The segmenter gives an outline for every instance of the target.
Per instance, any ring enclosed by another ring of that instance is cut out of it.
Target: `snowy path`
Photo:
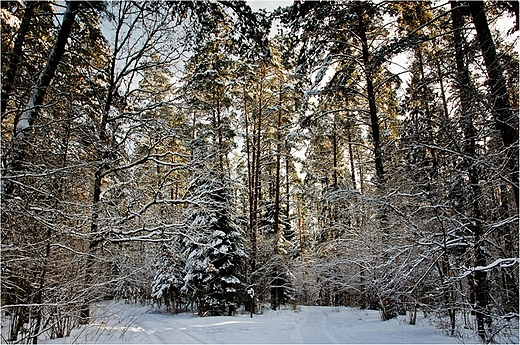
[[[459,343],[456,339],[443,336],[440,331],[429,325],[427,320],[421,319],[416,326],[411,326],[402,319],[382,322],[377,311],[358,310],[353,308],[309,307],[298,307],[297,311],[290,310],[272,311],[250,318],[248,314],[229,317],[200,317],[189,314],[174,315],[147,311],[145,307],[110,303],[98,308],[96,320],[87,327],[74,331],[70,338],[41,341],[48,344],[77,343],[112,343],[157,344],[224,343],[233,344],[270,343],[297,343],[390,344],[417,344],[434,343],[438,344]]]

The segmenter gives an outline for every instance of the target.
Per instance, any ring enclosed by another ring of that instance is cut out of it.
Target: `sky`
[[[272,11],[281,6],[285,7],[286,6],[290,6],[293,2],[292,0],[288,1],[289,0],[271,1],[266,1],[258,0],[254,1],[248,0],[247,3],[249,4],[253,11],[256,11],[262,8],[266,9],[268,11]]]

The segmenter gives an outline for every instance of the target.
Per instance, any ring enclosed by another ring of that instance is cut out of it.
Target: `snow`
[[[429,323],[428,319],[418,318],[417,325],[408,325],[405,316],[388,321],[381,321],[378,311],[365,310],[343,307],[298,306],[295,310],[289,308],[277,311],[267,310],[262,314],[250,318],[248,312],[234,316],[202,317],[188,313],[175,315],[156,311],[146,307],[120,303],[106,302],[95,305],[93,312],[94,318],[90,325],[74,330],[69,338],[40,341],[45,344],[93,343],[115,344],[120,343],[148,344],[209,343],[247,344],[256,343],[270,344],[275,343],[297,343],[392,344],[412,343],[417,344],[458,344],[457,339],[448,337]]]
[[[20,26],[21,22],[21,20],[16,16],[11,13],[8,9],[2,8],[0,10],[0,21],[1,21],[3,25],[5,25],[9,27],[13,30],[18,30]]]
[[[22,114],[19,119],[16,125],[16,133],[21,133],[25,130],[30,127],[30,123],[31,113],[34,109],[34,96],[35,98],[34,94],[33,96],[29,101],[27,108]],[[35,93],[37,92],[39,91],[35,91]]]
[[[461,277],[465,277],[471,274],[476,271],[487,271],[497,266],[502,267],[500,268],[506,267],[510,267],[514,265],[516,263],[520,262],[520,258],[506,258],[502,259],[498,259],[496,260],[492,263],[486,266],[479,266],[468,269],[463,273]]]

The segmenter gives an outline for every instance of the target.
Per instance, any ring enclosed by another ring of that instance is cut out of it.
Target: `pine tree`
[[[519,167],[518,160],[518,117],[513,114],[510,102],[509,92],[504,77],[503,67],[497,55],[494,42],[490,32],[483,1],[470,1],[469,7],[476,30],[479,43],[487,71],[489,83],[493,100],[493,113],[497,129],[499,130],[505,147],[507,151],[506,157],[511,174],[511,183],[517,208],[519,207],[519,189],[518,171]]]

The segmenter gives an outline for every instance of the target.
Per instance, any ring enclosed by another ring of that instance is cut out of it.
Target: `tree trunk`
[[[278,253],[278,241],[280,233],[280,198],[281,164],[281,136],[282,114],[281,106],[282,104],[282,92],[280,86],[278,108],[277,131],[276,135],[277,143],[276,161],[275,182],[275,194],[274,227],[275,244],[274,252],[276,256]]]
[[[109,76],[109,84],[100,122],[98,132],[101,150],[97,152],[97,165],[94,174],[92,201],[92,205],[91,222],[89,234],[88,249],[86,259],[85,267],[84,284],[86,288],[92,283],[93,273],[92,271],[94,263],[97,247],[100,242],[98,233],[99,225],[99,217],[102,187],[104,174],[107,167],[106,162],[110,153],[109,147],[110,145],[107,133],[107,127],[116,89],[115,73],[116,63],[115,51],[111,61]],[[85,293],[86,297],[83,303],[80,307],[80,323],[84,324],[88,324],[90,320],[90,301],[88,297],[88,293]],[[119,32],[115,33],[117,39]]]
[[[31,96],[24,110],[20,116],[15,126],[11,155],[7,165],[7,171],[18,171],[22,168],[22,164],[27,154],[27,144],[28,136],[32,128],[32,126],[38,115],[39,110],[43,103],[48,87],[53,79],[59,63],[65,51],[65,47],[73,25],[78,8],[81,2],[77,1],[69,1],[64,16],[63,21],[55,42],[47,60],[47,62],[36,83]],[[2,194],[9,195],[13,193],[13,185],[10,181],[2,180]]]
[[[501,267],[503,290],[503,302],[505,310],[508,313],[518,314],[519,308],[518,270],[513,267]],[[503,227],[500,243],[503,247],[504,253],[504,257],[518,257],[518,230],[513,226],[508,225]],[[500,191],[498,204],[500,205],[499,212],[499,219],[506,219],[510,217],[509,206],[508,189],[507,185],[504,184],[499,187]]]
[[[43,297],[43,292],[45,285],[45,281],[48,268],[49,259],[51,254],[51,247],[52,229],[49,227],[46,234],[45,241],[46,242],[44,254],[42,257],[42,266],[38,283],[36,296],[33,303],[37,306],[35,321],[32,337],[32,343],[37,344],[39,332],[40,334],[41,323],[44,316]],[[63,139],[63,156],[61,164],[61,168],[65,168],[67,163],[67,155],[69,146],[70,132],[71,131],[70,124],[70,118],[66,123],[65,132],[67,133]],[[57,195],[61,197],[63,196],[63,188],[64,182],[63,177],[57,177],[56,185]],[[58,201],[56,201],[54,207],[58,206]]]
[[[9,97],[12,90],[18,67],[19,64],[22,57],[23,50],[23,46],[25,42],[25,37],[30,26],[30,22],[37,6],[38,6],[42,3],[38,1],[31,1],[27,2],[24,11],[24,15],[19,29],[16,36],[12,53],[9,56],[9,65],[2,81],[1,100],[1,119],[4,119]]]
[[[353,153],[352,132],[352,127],[353,127],[351,123],[350,122],[347,126],[347,132],[348,148],[350,165],[351,175],[351,179],[352,185],[354,190],[358,189],[357,188],[355,173],[355,161]]]
[[[515,200],[517,209],[519,206],[519,186],[518,171],[519,167],[518,162],[518,123],[517,114],[513,114],[509,98],[509,94],[505,80],[502,66],[497,55],[494,42],[490,31],[484,7],[484,1],[470,1],[468,2],[472,17],[477,33],[477,37],[487,70],[489,85],[492,93],[494,113],[496,128],[500,131],[503,142],[508,151],[507,156],[508,165],[510,172],[511,183],[514,193]]]
[[[252,246],[255,239],[253,235],[254,221],[254,182],[254,174],[253,167],[255,160],[255,153],[251,151],[251,147],[249,135],[249,120],[247,105],[247,94],[245,86],[243,90],[244,98],[244,109],[245,131],[245,141],[247,157],[247,166],[248,188],[249,223],[249,227],[251,244]],[[253,265],[254,260],[251,258],[251,268],[253,269],[254,263]],[[256,254],[252,252],[252,256],[256,256]],[[256,249],[252,247],[253,252]]]
[[[474,266],[477,267],[482,267],[486,266],[486,262],[484,250],[484,236],[483,221],[479,203],[481,195],[479,183],[480,178],[477,165],[478,157],[476,150],[477,131],[474,125],[472,103],[472,91],[469,71],[465,62],[463,47],[464,47],[461,31],[463,27],[463,20],[456,2],[451,1],[453,33],[457,71],[456,85],[458,90],[461,103],[461,124],[465,141],[463,150],[466,157],[469,157],[465,163],[467,167],[470,186],[468,193],[472,196],[469,224],[468,228],[473,233]],[[485,327],[486,313],[488,298],[487,273],[481,269],[474,272],[474,291],[475,301],[474,308],[477,320],[477,331],[483,342],[487,342]]]
[[[219,174],[221,174],[220,179],[223,183],[225,174],[224,169],[224,164],[223,141],[222,127],[221,110],[220,91],[217,86],[216,97],[216,126],[215,131],[216,129],[217,139],[218,145],[217,150],[219,166]]]
[[[277,257],[280,253],[279,251],[280,227],[280,207],[281,199],[280,201],[281,161],[281,152],[282,148],[281,141],[282,112],[281,108],[282,104],[282,90],[280,85],[278,105],[276,139],[277,141],[275,175],[275,188],[274,223],[274,250],[273,254]],[[275,311],[280,305],[281,301],[281,297],[283,294],[283,283],[280,277],[281,273],[278,269],[278,263],[274,264],[273,276],[274,278],[271,289],[271,305]]]
[[[367,96],[369,104],[369,110],[372,140],[375,162],[375,170],[377,181],[377,189],[383,195],[386,182],[382,154],[380,130],[376,104],[372,73],[373,68],[370,61],[368,40],[366,34],[366,24],[364,19],[364,15],[361,4],[359,2],[357,6],[358,22],[358,34],[361,41],[362,49],[362,58],[365,71],[366,87]],[[396,302],[386,292],[379,303],[382,310],[382,320],[388,320],[397,316]],[[378,217],[382,234],[382,242],[384,247],[388,247],[390,238],[387,213],[384,208],[378,210]],[[386,251],[383,247],[383,259],[387,259]]]
[[[285,215],[286,223],[285,227],[286,233],[290,233],[290,227],[291,227],[289,219],[290,217],[290,175],[289,171],[290,167],[290,149],[286,148],[289,152],[285,153],[285,191],[286,195],[285,196],[286,206]]]
[[[429,99],[431,93],[427,86],[425,72],[422,47],[419,45],[417,45],[416,50],[416,54],[418,58],[419,64],[419,71],[421,76],[422,82],[422,87],[423,105],[425,112],[427,124],[426,130],[428,135],[428,141],[433,145],[435,145],[434,141],[434,137],[432,125],[432,112]],[[431,158],[430,163],[426,160],[424,161],[425,167],[429,172],[429,179],[427,182],[428,190],[430,190],[430,181],[435,180],[438,170],[437,152],[435,148],[428,148]]]
[[[257,238],[259,223],[259,204],[261,197],[260,169],[261,157],[261,138],[263,118],[263,83],[265,76],[265,68],[262,64],[261,69],[261,78],[259,83],[258,106],[258,114],[256,126],[253,131],[254,138],[253,157],[252,172],[253,178],[252,191],[253,189],[252,206],[252,213],[253,219],[250,236],[251,242],[251,253],[250,264],[252,272],[256,271],[257,248]]]
[[[369,110],[371,125],[371,130],[375,162],[376,175],[379,185],[383,186],[385,181],[384,170],[382,155],[379,120],[377,113],[375,95],[372,77],[371,67],[369,57],[368,42],[366,34],[366,25],[363,18],[364,15],[358,7],[358,33],[361,40],[363,61],[365,72],[367,97],[369,102]]]
[[[337,130],[337,126],[336,113],[334,113],[333,118],[333,130],[332,137],[333,159],[333,189],[335,192],[338,188],[338,178],[337,174],[338,166],[338,147]],[[334,211],[333,214],[333,218],[336,219],[336,215]]]

